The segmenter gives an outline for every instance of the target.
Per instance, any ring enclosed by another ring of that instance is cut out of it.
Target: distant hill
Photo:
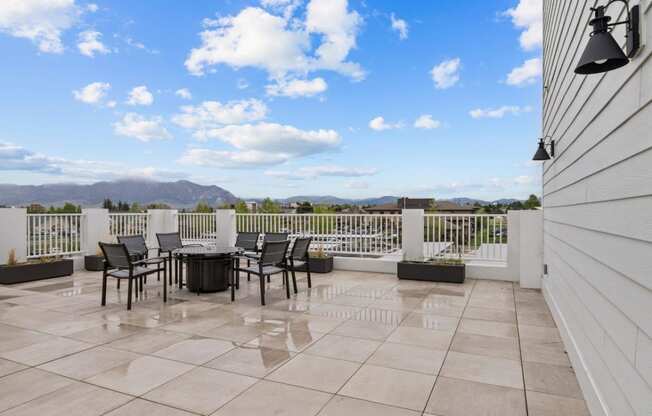
[[[88,207],[100,206],[106,197],[116,202],[120,200],[131,203],[136,202],[142,205],[153,203],[164,203],[176,208],[193,207],[199,202],[205,202],[213,206],[225,203],[234,203],[238,200],[232,193],[216,185],[206,186],[183,180],[172,182],[162,182],[135,180],[125,180],[112,182],[100,182],[89,185],[67,184],[27,185],[6,185],[0,184],[0,204],[11,206],[27,205],[34,203],[57,206],[67,202]]]
[[[395,202],[397,201],[398,197],[390,196],[386,196],[374,198],[358,199],[349,199],[332,196],[314,196],[294,196],[282,199],[277,199],[276,201],[283,204],[306,202],[313,204],[342,205],[346,204],[363,206],[370,205],[376,205]]]

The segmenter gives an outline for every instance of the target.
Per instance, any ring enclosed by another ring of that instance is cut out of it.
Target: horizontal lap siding
[[[648,0],[642,2],[645,41],[647,45],[629,65],[616,71],[588,76],[574,75],[573,70],[589,38],[590,7],[605,2],[593,0],[544,0],[544,84],[543,133],[556,140],[556,157],[543,166],[544,224],[544,260],[548,266],[548,275],[544,280],[544,292],[559,326],[591,411],[595,415],[652,415],[652,47],[652,11]],[[624,40],[622,27],[617,27],[613,34],[621,44]],[[625,16],[623,8],[613,6],[608,14]]]

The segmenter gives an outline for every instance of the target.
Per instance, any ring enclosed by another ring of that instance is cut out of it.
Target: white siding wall
[[[644,46],[638,56],[626,67],[608,73],[587,76],[575,75],[573,70],[589,38],[590,8],[607,0],[544,0],[544,84],[543,133],[556,139],[556,157],[543,165],[544,223],[544,261],[548,266],[548,276],[544,278],[543,291],[559,326],[591,411],[593,415],[652,415],[652,60],[652,8],[649,0],[641,1]],[[624,12],[619,2],[608,9],[612,17]],[[613,33],[619,42],[625,42],[621,25]]]

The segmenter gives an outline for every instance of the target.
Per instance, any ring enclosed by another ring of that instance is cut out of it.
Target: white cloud
[[[285,155],[287,159],[321,153],[338,147],[341,141],[339,134],[333,130],[301,130],[293,126],[262,122],[257,124],[231,125],[206,131],[206,137],[220,140],[231,145],[240,150],[254,150]]]
[[[267,85],[266,88],[267,94],[273,96],[284,96],[293,98],[302,97],[311,97],[326,91],[328,87],[326,81],[322,78],[319,77],[311,80],[304,80],[296,79],[288,81],[280,80],[273,84]]]
[[[179,179],[187,177],[185,173],[162,170],[152,167],[130,167],[120,163],[94,160],[73,160],[49,156],[31,151],[22,147],[8,143],[0,142],[0,171],[16,171],[50,175],[62,178],[68,181],[83,181],[112,180],[129,178],[172,179]]]
[[[134,106],[138,105],[145,106],[149,106],[154,102],[154,98],[151,92],[149,92],[146,86],[138,86],[133,88],[130,92],[128,97],[127,104]]]
[[[498,108],[474,109],[469,112],[470,116],[475,119],[486,118],[493,118],[498,119],[503,117],[508,114],[514,115],[518,115],[532,111],[532,107],[528,106],[523,107],[515,106],[503,106]]]
[[[92,13],[94,13],[98,11],[99,10],[99,6],[98,5],[93,3],[88,3],[86,7],[86,10]]]
[[[109,108],[115,108],[117,106],[117,102],[113,100],[106,102],[106,106]]]
[[[234,68],[255,67],[265,70],[271,79],[282,79],[288,74],[303,76],[312,71],[321,70],[332,70],[357,79],[364,78],[364,72],[357,63],[346,61],[349,51],[356,46],[356,36],[362,20],[356,11],[348,12],[348,0],[311,0],[306,8],[305,21],[287,15],[279,16],[257,7],[247,7],[234,16],[221,17],[215,20],[205,20],[205,25],[211,28],[200,33],[202,43],[200,47],[192,49],[185,63],[189,72],[195,75],[203,75],[207,67],[224,63]],[[311,43],[311,34],[320,38],[319,46],[313,50]],[[286,5],[293,2],[284,2],[272,1],[268,5]]]
[[[378,131],[401,128],[403,124],[399,123],[387,123],[382,116],[378,116],[371,120],[368,125],[372,129]]]
[[[182,89],[178,89],[175,93],[175,95],[181,98],[186,100],[190,100],[192,99],[192,95],[189,89],[185,88],[180,88]]]
[[[102,82],[95,82],[86,86],[79,90],[74,90],[73,95],[76,100],[89,104],[100,104],[105,97],[107,93],[110,88],[110,84]]]
[[[446,89],[455,85],[460,80],[459,71],[461,67],[461,62],[460,58],[453,58],[455,59],[446,60],[435,66],[433,68],[430,73],[437,89]]]
[[[543,36],[543,7],[542,0],[520,0],[517,6],[506,11],[505,14],[511,17],[513,24],[517,27],[524,30],[521,34],[519,39],[521,47],[526,51],[533,50],[542,46]]]
[[[113,124],[115,134],[123,136],[135,138],[141,141],[146,142],[153,140],[168,139],[172,137],[163,125],[163,118],[159,116],[148,118],[135,113],[127,113],[123,118],[123,119]]]
[[[241,90],[246,89],[250,86],[246,80],[247,79],[239,78],[237,81],[237,88]]]
[[[265,175],[279,178],[300,180],[305,179],[314,179],[320,177],[362,177],[375,175],[379,170],[372,168],[355,168],[331,165],[325,165],[323,166],[313,166],[300,168],[295,171],[269,171],[265,172]]]
[[[332,151],[338,148],[341,141],[339,134],[333,130],[315,130],[305,131],[292,126],[272,123],[257,123],[259,124],[231,125],[205,131],[203,137],[219,140],[234,147],[236,150],[188,149],[180,159],[181,163],[208,167],[237,168],[277,165],[296,158]]]
[[[534,178],[530,176],[523,175],[514,178],[514,183],[518,185],[529,185],[534,183],[535,182]]]
[[[349,189],[361,190],[362,189],[368,189],[369,187],[369,183],[365,181],[350,181],[344,184],[344,186]]]
[[[41,52],[48,53],[62,53],[64,49],[61,39],[62,33],[74,25],[81,11],[75,4],[75,0],[3,0],[0,4],[0,31],[14,37],[29,39],[36,45]]]
[[[79,33],[77,46],[81,54],[90,57],[94,57],[96,53],[103,54],[107,54],[111,51],[102,43],[100,39],[102,35],[101,33],[96,31],[89,30]]]
[[[432,115],[425,114],[420,116],[415,120],[414,125],[415,128],[426,129],[435,129],[441,127],[441,122],[437,120],[433,120]]]
[[[198,137],[204,137],[207,130],[221,127],[222,125],[237,124],[261,120],[266,117],[268,110],[267,106],[261,101],[256,99],[231,101],[224,104],[216,101],[206,101],[196,106],[183,106],[180,113],[176,114],[172,117],[172,121],[183,128],[195,130]]]
[[[392,29],[398,33],[401,40],[404,40],[408,38],[408,30],[409,30],[407,22],[404,19],[396,18],[393,12],[390,16]]]
[[[194,148],[186,151],[179,160],[181,164],[206,167],[232,169],[243,168],[257,167],[273,165],[285,162],[287,159],[284,155],[274,154],[258,151],[222,151],[207,149]]]
[[[540,58],[534,58],[525,61],[520,67],[515,68],[508,74],[506,82],[508,85],[517,86],[522,86],[532,84],[542,75],[542,63]]]

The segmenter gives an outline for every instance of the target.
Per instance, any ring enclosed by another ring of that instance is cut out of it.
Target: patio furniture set
[[[246,273],[247,279],[251,280],[252,275],[259,277],[261,304],[265,306],[265,293],[266,283],[271,283],[271,276],[281,274],[287,298],[290,298],[290,275],[294,294],[298,292],[296,277],[296,271],[305,271],[307,275],[308,289],[312,286],[309,259],[309,250],[312,237],[298,237],[290,241],[288,233],[266,233],[244,232],[237,235],[235,246],[231,247],[220,246],[213,244],[183,244],[180,233],[157,233],[158,247],[156,257],[149,257],[149,250],[143,235],[119,236],[118,243],[99,243],[104,257],[101,304],[106,305],[106,287],[109,276],[116,279],[119,290],[121,280],[127,280],[128,287],[127,300],[127,309],[131,310],[132,294],[137,299],[142,292],[148,276],[156,274],[158,281],[163,275],[163,301],[167,302],[168,285],[177,284],[180,290],[185,285],[188,290],[195,293],[224,291],[231,288],[231,301],[235,301],[235,292],[240,287],[240,273]]]

